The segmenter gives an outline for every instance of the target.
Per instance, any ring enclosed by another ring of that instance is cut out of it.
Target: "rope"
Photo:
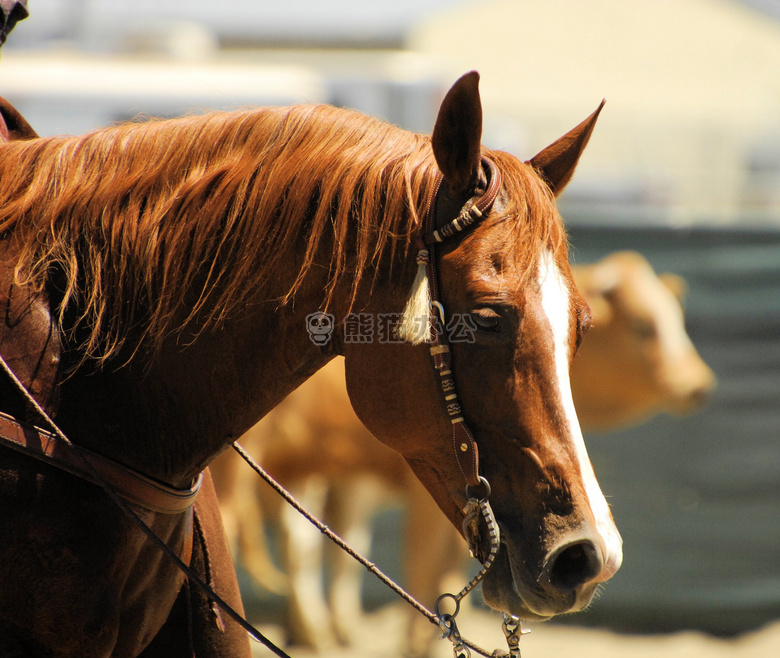
[[[289,504],[331,541],[343,550],[406,602],[437,627],[442,628],[439,616],[429,610],[379,569],[376,564],[361,555],[328,527],[304,508],[293,496],[253,459],[239,443],[235,442],[232,447],[256,473]],[[491,658],[499,654],[484,649],[464,638],[458,637],[461,643],[477,653],[487,658]],[[478,582],[472,581],[457,597],[458,603]]]

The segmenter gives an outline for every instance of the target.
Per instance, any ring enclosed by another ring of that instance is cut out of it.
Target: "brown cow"
[[[325,515],[327,524],[365,555],[370,549],[369,521],[382,501],[394,498],[407,504],[405,579],[408,590],[426,605],[432,607],[447,572],[462,568],[465,544],[407,468],[400,456],[373,438],[352,413],[344,384],[343,360],[338,359],[319,371],[241,439],[243,444],[311,509]],[[715,384],[714,375],[698,355],[685,331],[680,300],[685,282],[672,275],[656,276],[647,261],[635,252],[618,252],[593,265],[572,268],[576,282],[591,307],[593,326],[575,359],[571,380],[575,403],[584,430],[605,430],[640,422],[659,412],[687,413],[701,405]],[[362,569],[343,553],[332,553],[328,606],[321,591],[323,548],[320,534],[261,483],[256,497],[246,495],[253,473],[230,454],[211,466],[219,490],[225,525],[247,569],[268,589],[288,592],[290,641],[322,649],[349,642],[361,616],[360,587]],[[272,515],[279,531],[287,578],[269,560],[262,531],[263,514]],[[409,608],[412,613],[407,654],[424,655],[435,632],[425,619]]]
[[[685,330],[681,302],[686,286],[680,277],[670,274],[656,276],[648,262],[637,252],[614,253],[597,264],[573,268],[574,280],[591,307],[593,326],[575,358],[572,371],[572,385],[575,407],[584,430],[610,430],[635,424],[663,411],[682,414],[691,412],[702,404],[715,384],[715,376],[698,354]]]

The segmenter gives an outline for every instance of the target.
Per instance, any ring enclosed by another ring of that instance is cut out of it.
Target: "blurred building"
[[[8,42],[0,75],[4,93],[28,109],[36,92],[47,107],[57,106],[53,91],[89,96],[90,111],[59,106],[75,120],[50,126],[75,133],[102,123],[100,92],[110,105],[127,108],[104,115],[110,121],[136,111],[167,115],[191,108],[320,101],[354,107],[418,131],[429,131],[443,90],[464,71],[478,68],[486,111],[485,142],[526,158],[592,111],[603,96],[608,102],[595,138],[563,203],[573,217],[614,224],[627,210],[650,221],[665,223],[780,223],[780,11],[775,0],[659,0],[641,3],[616,0],[547,0],[397,0],[391,3],[364,3],[351,0],[290,0],[281,4],[263,0],[232,0],[215,5],[208,0],[32,0],[31,17],[19,25]],[[150,86],[165,90],[166,101],[152,102],[139,85],[146,76]],[[49,126],[36,109],[32,116],[44,132]],[[34,49],[57,61],[54,65],[29,53]],[[99,69],[116,69],[101,83]],[[129,55],[144,58],[140,65],[126,63]]]
[[[0,85],[3,94],[18,105],[43,135],[60,132],[77,133],[140,113],[168,116],[202,108],[230,109],[247,105],[289,104],[296,102],[322,102],[351,107],[417,131],[430,132],[447,79],[424,57],[402,48],[405,37],[413,25],[434,10],[461,4],[453,0],[398,0],[392,3],[362,3],[349,0],[292,0],[281,4],[264,0],[232,0],[215,5],[210,0],[33,0],[30,17],[17,27],[3,52]]]
[[[780,137],[780,23],[734,0],[656,0],[642,3],[613,0],[551,0],[541,3],[528,0],[488,0],[458,8],[417,25],[409,42],[412,49],[441,58],[453,75],[469,67],[480,70],[488,120],[501,123],[487,126],[487,138],[502,146],[501,128],[514,122],[525,132],[527,152],[534,153],[560,131],[561,123],[581,121],[606,96],[607,106],[566,200],[592,206],[593,215],[605,214],[604,202],[620,201],[617,212],[624,212],[626,203],[658,209],[660,217],[676,221],[731,221],[746,214],[780,220],[777,191],[780,185],[777,148]]]

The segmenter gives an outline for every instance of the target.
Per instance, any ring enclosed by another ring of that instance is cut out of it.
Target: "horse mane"
[[[392,262],[399,245],[408,251],[433,184],[435,164],[429,139],[358,113],[329,106],[312,105],[250,110],[122,124],[77,137],[56,137],[4,144],[0,149],[0,234],[14,238],[20,248],[15,280],[36,290],[55,289],[61,326],[79,339],[83,357],[106,360],[117,355],[132,337],[131,354],[143,344],[158,348],[164,338],[187,326],[216,327],[251,302],[273,301],[280,305],[289,304],[315,266],[328,268],[323,301],[326,309],[343,280],[349,277],[352,305],[368,272],[378,273],[380,260]],[[515,232],[517,244],[550,240],[558,223],[531,210],[548,206],[551,196],[530,168],[509,155],[492,152],[503,173],[527,191],[527,198],[513,201],[506,214],[520,218]],[[278,270],[293,264],[298,273],[287,289],[277,289]],[[257,300],[259,290],[274,290],[272,299]]]
[[[287,108],[269,108],[118,125],[78,137],[60,137],[5,144],[0,150],[0,232],[13,235],[22,249],[15,273],[19,282],[41,289],[52,283],[53,272],[59,272],[61,324],[67,309],[78,308],[71,328],[87,329],[84,354],[105,359],[118,353],[133,327],[154,344],[197,317],[199,327],[214,326],[251,300],[282,263],[298,263],[298,276],[276,301],[282,305],[293,298],[322,248],[329,247],[329,276],[324,300],[327,304],[346,272],[350,273],[353,301],[363,276],[386,255],[393,256],[397,241],[407,244],[433,176],[427,174],[433,163],[428,139],[355,112],[326,106],[296,106]],[[190,293],[188,309],[181,309],[185,292]]]

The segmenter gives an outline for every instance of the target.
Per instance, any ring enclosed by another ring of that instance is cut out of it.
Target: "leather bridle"
[[[435,369],[438,374],[442,398],[452,427],[452,447],[457,463],[466,483],[466,505],[463,509],[463,532],[473,556],[482,563],[482,568],[458,594],[445,593],[438,597],[435,607],[436,618],[444,637],[451,641],[455,656],[471,656],[469,647],[484,655],[489,655],[461,636],[455,619],[460,609],[460,603],[486,575],[496,559],[500,543],[499,529],[488,500],[491,492],[489,482],[479,474],[479,450],[474,436],[463,415],[452,370],[452,356],[446,329],[446,313],[440,297],[436,251],[437,245],[458,236],[486,218],[498,195],[502,181],[501,173],[493,161],[484,156],[480,159],[487,178],[487,186],[484,193],[473,197],[463,206],[457,217],[437,227],[437,205],[443,179],[441,172],[437,176],[425,211],[422,234],[418,241],[418,262],[424,262],[430,301],[429,348]],[[509,654],[495,652],[491,654],[520,658],[519,639],[525,632],[518,618],[505,613],[502,626],[509,648]],[[455,611],[447,614],[441,608],[447,600],[455,604]]]
[[[457,462],[469,488],[475,493],[477,488],[484,486],[479,474],[479,457],[477,444],[463,416],[452,371],[451,351],[445,327],[447,323],[444,308],[440,297],[436,256],[436,246],[462,233],[485,218],[496,199],[501,186],[501,175],[495,164],[486,157],[481,159],[487,175],[487,188],[483,194],[470,200],[462,209],[457,217],[440,227],[436,227],[437,202],[443,179],[442,173],[438,173],[425,214],[421,241],[428,253],[426,266],[431,305],[430,338],[430,350],[435,368],[439,376],[441,391],[448,416],[452,426],[453,449]]]

